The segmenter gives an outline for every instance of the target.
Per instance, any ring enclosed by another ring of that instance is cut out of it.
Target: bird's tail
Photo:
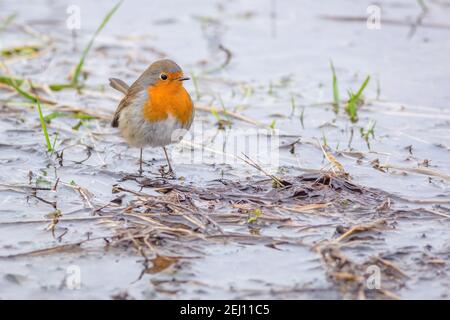
[[[111,78],[109,79],[110,83],[109,83],[111,87],[125,94],[127,94],[129,87],[125,82],[119,79],[115,78]]]

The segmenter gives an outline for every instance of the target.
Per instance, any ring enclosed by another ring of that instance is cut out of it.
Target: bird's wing
[[[142,87],[138,81],[132,84],[130,88],[124,81],[114,78],[110,79],[110,86],[115,89],[125,94],[124,98],[120,102],[115,112],[114,117],[112,123],[111,122],[112,127],[118,127],[120,114],[123,109],[127,107],[133,102],[137,95],[142,89]]]
[[[149,83],[148,79],[152,78],[151,66],[146,69],[136,81],[129,87],[124,81],[116,78],[110,78],[110,86],[115,89],[125,94],[124,98],[120,102],[114,115],[112,123],[112,127],[118,127],[120,114],[122,110],[130,105],[137,97],[140,92],[148,87]]]

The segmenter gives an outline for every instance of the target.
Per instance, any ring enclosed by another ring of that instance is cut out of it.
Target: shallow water
[[[450,93],[447,86],[450,76],[450,26],[448,22],[450,2],[427,2],[428,13],[412,35],[410,24],[421,15],[421,7],[414,1],[379,1],[382,11],[381,30],[368,30],[365,21],[339,21],[323,17],[365,17],[369,1],[316,2],[311,1],[199,1],[195,3],[172,1],[130,1],[122,5],[96,40],[85,66],[87,87],[81,95],[70,89],[52,93],[48,97],[103,114],[112,114],[121,95],[106,85],[111,75],[131,82],[155,59],[165,55],[178,62],[198,83],[197,90],[192,80],[186,85],[197,105],[224,107],[266,125],[258,131],[255,126],[232,118],[232,125],[224,131],[218,129],[216,117],[210,113],[198,112],[187,143],[171,147],[173,163],[181,184],[206,188],[219,179],[252,181],[263,178],[260,173],[235,157],[244,152],[256,157],[249,146],[259,145],[257,138],[272,133],[267,127],[272,123],[278,132],[269,148],[258,161],[269,170],[291,177],[328,167],[318,143],[326,143],[356,184],[383,190],[393,202],[393,211],[386,217],[395,227],[377,234],[368,243],[353,241],[343,249],[350,259],[361,263],[374,256],[387,257],[409,276],[389,289],[402,298],[448,298],[450,290],[448,270],[450,259],[449,215],[450,211]],[[101,219],[92,219],[91,207],[102,207],[118,196],[112,192],[114,184],[137,192],[142,188],[134,181],[120,181],[124,174],[136,172],[138,150],[129,148],[105,120],[88,120],[76,131],[72,129],[80,120],[71,118],[56,118],[48,125],[51,136],[58,132],[56,150],[64,150],[63,165],[46,153],[36,109],[15,105],[21,98],[6,89],[1,91],[2,109],[0,120],[0,230],[0,268],[0,298],[82,298],[107,299],[126,292],[129,298],[333,298],[343,298],[338,286],[328,278],[326,268],[313,246],[334,238],[337,225],[353,226],[379,216],[371,208],[355,205],[340,215],[326,210],[311,214],[278,212],[294,221],[312,225],[328,224],[311,232],[281,227],[275,223],[258,226],[261,236],[302,238],[302,245],[283,244],[274,249],[265,242],[228,241],[196,242],[190,250],[175,252],[183,259],[161,272],[141,274],[143,258],[129,248],[104,248],[104,240],[86,242],[81,250],[56,252],[34,256],[8,256],[80,241],[89,238],[111,237],[113,229]],[[24,24],[54,40],[35,58],[19,57],[2,59],[11,73],[45,83],[64,82],[90,37],[114,2],[65,1],[3,1],[0,5],[1,19],[17,12],[14,24],[0,32],[1,49],[32,43],[43,44],[43,39],[23,30]],[[372,77],[364,94],[366,102],[358,113],[359,121],[352,126],[343,110],[336,116],[330,103],[333,99],[330,60],[336,68],[341,98],[346,99],[348,89],[357,90],[368,74]],[[146,176],[152,179],[159,176],[158,168],[165,163],[161,150],[145,149]],[[74,38],[66,26],[68,4],[81,8],[81,27]],[[46,228],[50,222],[38,222],[54,211],[52,201],[65,218],[89,218],[85,220],[59,221],[54,236]],[[72,266],[81,272],[81,287],[74,290],[65,285]],[[252,227],[243,221],[223,226],[226,231],[252,234]],[[359,132],[376,121],[369,148]],[[202,153],[189,153],[189,143],[203,144],[209,149]],[[217,70],[226,57],[219,44],[231,51],[231,61],[225,68]],[[51,188],[59,177],[58,191],[41,190],[34,196],[31,186]],[[73,186],[81,186],[93,194],[88,203]],[[288,144],[299,139],[294,154],[276,144]],[[120,206],[124,208],[136,198],[125,192]],[[373,168],[377,159],[381,165],[393,167],[385,172]],[[236,208],[221,208],[220,214],[236,213]],[[154,188],[143,188],[145,194],[158,195]],[[435,213],[416,213],[420,207]],[[400,25],[389,24],[392,20],[405,22]]]

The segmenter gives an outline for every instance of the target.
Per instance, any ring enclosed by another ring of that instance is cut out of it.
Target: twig
[[[386,260],[379,257],[376,257],[376,260],[380,262],[386,266],[394,270],[401,275],[406,278],[410,278],[407,274],[394,264],[391,262]]]
[[[242,153],[243,155],[246,159],[238,157],[239,158],[251,166],[260,171],[264,174],[270,178],[276,183],[278,187],[285,187],[288,185],[286,184],[275,176],[269,173],[258,164],[246,155],[247,154]]]
[[[385,224],[386,220],[381,220],[368,224],[357,225],[352,227],[346,232],[339,237],[333,240],[333,242],[337,243],[347,238],[355,233],[358,233],[368,231],[375,229],[377,229],[383,224]]]
[[[450,180],[450,175],[435,170],[424,168],[413,168],[403,167],[385,164],[385,165],[380,166],[383,168],[390,169],[402,170],[403,171],[415,173],[429,176],[433,176],[448,180]]]
[[[264,124],[260,122],[247,117],[237,113],[221,108],[217,108],[204,106],[200,106],[196,105],[195,108],[197,110],[208,112],[210,113],[215,112],[231,117],[256,126],[267,128],[267,125]]]
[[[112,218],[114,218],[114,215],[106,215],[104,216],[91,216],[87,217],[67,218],[61,218],[60,217],[59,222],[78,222],[94,220]],[[52,222],[53,219],[42,219],[38,220],[28,220],[10,221],[0,222],[0,225],[6,225],[25,224],[46,223]]]

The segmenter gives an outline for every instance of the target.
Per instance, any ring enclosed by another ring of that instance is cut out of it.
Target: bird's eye
[[[169,77],[165,74],[163,72],[160,76],[160,79],[163,80],[167,80],[168,78]]]

